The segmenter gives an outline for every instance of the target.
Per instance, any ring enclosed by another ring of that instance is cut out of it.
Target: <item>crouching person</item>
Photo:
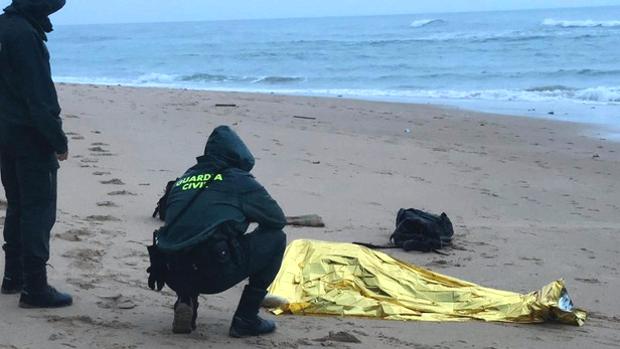
[[[233,130],[223,125],[215,129],[208,139],[204,154],[197,158],[197,164],[190,168],[172,185],[166,201],[165,226],[155,233],[154,245],[148,248],[151,260],[149,287],[160,290],[166,284],[178,294],[174,309],[173,333],[189,333],[196,328],[198,294],[214,294],[222,292],[249,278],[249,282],[245,287],[233,318],[229,333],[233,337],[255,336],[273,332],[276,327],[275,322],[258,317],[260,305],[267,293],[266,289],[274,279],[279,270],[286,244],[286,236],[282,229],[286,223],[285,216],[276,202],[249,172],[254,165],[254,158],[244,143]],[[258,223],[258,227],[252,232],[245,234],[251,222]]]

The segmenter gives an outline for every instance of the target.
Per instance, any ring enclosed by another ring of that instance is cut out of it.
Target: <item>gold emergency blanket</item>
[[[282,266],[276,278],[268,290],[270,294],[286,298],[289,303],[273,310],[275,314],[356,316],[395,320],[442,321],[465,321],[473,319],[488,321],[523,323],[536,323],[552,321],[582,326],[586,318],[585,311],[574,308],[562,280],[555,281],[539,290],[525,295],[488,288],[430,271],[395,259],[386,254],[360,246],[352,244],[302,240],[296,240],[287,247]]]

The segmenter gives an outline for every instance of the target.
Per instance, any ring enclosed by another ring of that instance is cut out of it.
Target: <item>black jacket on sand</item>
[[[54,152],[60,154],[67,152],[67,139],[63,131],[57,95],[51,75],[49,59],[49,54],[45,45],[46,33],[52,30],[48,15],[60,9],[64,4],[64,0],[14,0],[11,6],[7,7],[4,14],[0,15],[0,127],[8,128],[12,125],[33,128],[39,133]]]
[[[173,186],[168,197],[166,219],[167,227],[160,232],[157,241],[158,248],[167,253],[179,252],[201,244],[217,233],[232,237],[244,235],[251,221],[259,224],[255,234],[267,230],[281,230],[286,224],[285,216],[277,203],[249,172],[254,167],[254,158],[247,147],[234,131],[226,126],[218,126],[210,136],[205,149],[205,154],[197,159],[197,164],[189,169]],[[196,195],[199,195],[182,215],[177,217]]]

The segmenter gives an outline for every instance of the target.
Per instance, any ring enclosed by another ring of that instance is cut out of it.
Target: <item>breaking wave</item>
[[[277,76],[269,76],[265,77],[262,77],[254,80],[253,83],[272,84],[285,84],[290,83],[301,82],[305,81],[305,78],[301,77],[278,76]]]
[[[420,19],[422,20],[417,20],[413,21],[410,25],[410,27],[415,28],[419,28],[435,23],[442,23],[445,21],[441,19]]]
[[[321,95],[334,96],[339,95],[363,98],[436,99],[498,101],[525,101],[534,102],[557,101],[568,101],[584,103],[605,104],[620,104],[620,86],[603,86],[584,88],[578,88],[562,85],[547,85],[535,86],[524,89],[490,89],[468,90],[440,89],[426,89],[408,85],[397,86],[385,89],[331,88],[303,88],[297,83],[306,81],[305,77],[295,77],[270,76],[262,78],[236,77],[233,85],[220,83],[230,81],[229,77],[216,75],[200,74],[188,76],[179,76],[156,73],[149,73],[134,79],[93,78],[80,77],[56,76],[54,81],[68,83],[109,85],[148,86],[172,88],[185,88],[201,90],[212,90],[254,92],[274,92],[287,94],[310,95]],[[246,82],[240,84],[242,78]],[[290,84],[290,88],[284,87]]]
[[[327,44],[356,45],[360,46],[367,45],[377,46],[386,45],[402,45],[420,43],[431,43],[435,42],[439,43],[446,42],[483,43],[496,42],[500,43],[511,42],[523,42],[541,40],[545,40],[557,38],[577,40],[585,40],[592,39],[594,36],[590,34],[547,32],[519,31],[502,31],[498,32],[459,32],[437,33],[412,38],[400,39],[367,40],[351,41],[324,40],[322,44]]]
[[[144,74],[140,76],[136,79],[136,83],[141,84],[150,84],[148,83],[165,84],[172,83],[177,80],[177,76],[168,74],[158,73],[147,73],[149,74]]]
[[[244,76],[222,75],[218,74],[198,73],[187,75],[179,75],[159,73],[150,73],[141,75],[135,79],[111,78],[85,78],[70,76],[59,76],[55,79],[60,82],[71,83],[116,84],[138,86],[154,86],[171,87],[190,86],[199,88],[203,85],[233,83],[249,84],[280,85],[292,84],[306,81],[305,77],[285,76],[268,76],[260,77]]]
[[[531,102],[564,101],[599,104],[620,104],[620,87],[599,87],[578,89],[562,86],[547,86],[535,87],[524,90],[496,89],[478,90],[448,90],[410,89],[403,86],[399,88],[382,90],[376,89],[313,89],[305,90],[299,89],[278,91],[278,92],[295,94],[341,96],[365,98],[386,98],[431,100],[435,99],[444,100],[469,100],[492,101],[518,101]]]
[[[620,27],[620,20],[603,20],[605,21],[597,20],[559,20],[548,18],[542,22],[542,25],[547,26],[553,26],[567,28],[577,28],[582,27],[586,28],[593,27]]]
[[[546,86],[542,86],[532,87],[525,90],[525,91],[530,92],[539,92],[560,91],[574,91],[575,89],[573,88],[561,85],[550,85]]]
[[[213,74],[199,73],[198,73],[190,75],[186,75],[182,77],[181,78],[182,81],[195,81],[216,82],[229,81],[231,77],[224,75]]]

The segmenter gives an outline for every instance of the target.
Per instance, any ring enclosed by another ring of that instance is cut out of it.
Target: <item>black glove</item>
[[[146,270],[149,274],[148,281],[148,285],[151,290],[161,291],[165,285],[166,271],[165,256],[159,251],[155,245],[147,247],[151,264],[151,266]]]
[[[165,285],[165,280],[162,274],[156,271],[154,271],[153,267],[149,267],[148,269],[147,267],[147,273],[149,273],[148,281],[148,285],[151,290],[161,291]]]

